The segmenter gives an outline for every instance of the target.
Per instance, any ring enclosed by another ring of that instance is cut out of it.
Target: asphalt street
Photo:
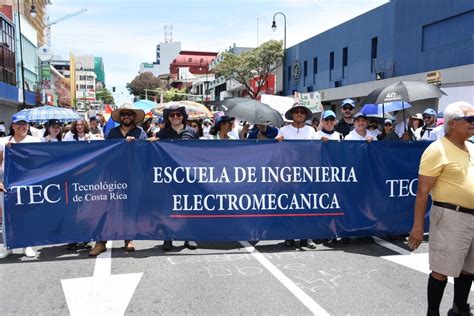
[[[183,242],[175,242],[176,246],[173,251],[163,252],[160,248],[162,241],[136,241],[136,252],[125,253],[122,240],[107,243],[112,250],[100,255],[98,259],[88,257],[88,250],[68,251],[63,244],[36,248],[39,255],[35,258],[26,258],[16,250],[12,256],[0,261],[0,310],[2,315],[31,315],[110,314],[143,315],[161,314],[170,315],[200,314],[209,315],[245,314],[342,315],[424,315],[426,306],[426,287],[428,276],[419,267],[427,264],[428,242],[424,242],[415,254],[411,254],[403,241],[372,240],[319,244],[316,250],[296,247],[290,248],[284,246],[282,241],[260,241],[254,246],[246,242],[218,243],[201,242],[198,250],[189,250],[183,247]],[[448,282],[441,308],[442,314],[446,314],[452,303],[454,287]],[[474,295],[471,291],[470,304],[474,303]]]

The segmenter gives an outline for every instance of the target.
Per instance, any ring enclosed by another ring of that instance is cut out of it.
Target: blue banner
[[[281,143],[270,141],[161,141],[152,143],[145,141],[129,143],[119,140],[106,141],[15,144],[6,150],[5,182],[7,189],[5,196],[5,231],[6,245],[12,248],[91,240],[210,240],[221,241],[244,240],[269,240],[396,235],[406,233],[411,230],[420,156],[429,143],[381,142],[357,142],[285,141]]]

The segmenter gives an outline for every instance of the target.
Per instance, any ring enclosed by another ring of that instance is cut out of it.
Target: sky
[[[164,41],[164,26],[171,24],[173,28],[173,41],[180,41],[182,50],[209,51],[220,52],[224,51],[234,44],[239,47],[255,47],[270,39],[283,40],[285,23],[282,14],[276,14],[277,31],[273,32],[271,26],[274,14],[281,11],[286,17],[286,46],[290,47],[390,1],[387,0],[194,0],[135,0],[131,1],[119,0],[52,0],[48,8],[49,19],[53,21],[85,7],[87,11],[51,26],[52,52],[68,59],[70,51],[77,55],[91,55],[103,57],[107,88],[116,87],[115,99],[117,104],[130,101],[130,97],[125,87],[126,83],[132,81],[138,73],[140,62],[154,62],[156,45]]]

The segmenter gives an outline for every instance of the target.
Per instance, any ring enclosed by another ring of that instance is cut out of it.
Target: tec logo
[[[61,199],[61,188],[60,184],[50,184],[46,185],[12,186],[11,190],[16,193],[16,201],[15,205],[28,205],[35,204],[52,203],[50,204],[58,203]]]

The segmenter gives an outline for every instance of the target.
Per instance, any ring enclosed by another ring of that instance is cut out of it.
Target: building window
[[[348,47],[344,47],[343,50],[342,67],[342,77],[344,78],[346,77],[346,73],[348,64]]]
[[[316,75],[318,72],[318,58],[313,58],[313,84],[315,84]]]
[[[330,52],[329,59],[329,81],[332,81],[332,72],[334,68],[334,52]]]
[[[16,73],[15,52],[14,31],[14,27],[9,23],[2,18],[0,18],[0,30],[1,34],[0,53],[0,81],[12,85],[16,85]]]
[[[378,41],[378,37],[373,37],[371,41],[371,73],[375,72],[374,71],[374,64],[377,58],[377,51]]]
[[[304,61],[303,70],[303,79],[304,77],[303,82],[304,86],[306,86],[307,69],[307,61]]]

